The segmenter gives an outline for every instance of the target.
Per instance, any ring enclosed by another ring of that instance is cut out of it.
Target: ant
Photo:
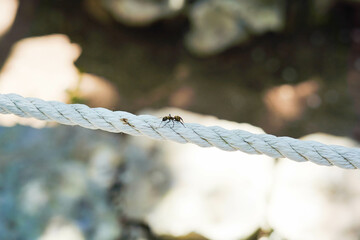
[[[185,128],[185,125],[183,123],[183,119],[181,117],[176,115],[175,117],[174,115],[174,117],[169,114],[169,115],[162,118],[162,122],[167,121],[164,126],[170,122],[171,121],[173,122],[173,126],[171,127],[174,127],[174,121],[181,123]],[[161,126],[161,123],[160,124]]]
[[[119,119],[125,124],[126,124],[131,127],[134,128],[135,128],[133,125],[128,122],[128,119],[124,118]]]

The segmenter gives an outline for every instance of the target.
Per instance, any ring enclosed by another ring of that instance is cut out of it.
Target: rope
[[[327,145],[313,141],[304,141],[286,137],[278,137],[267,134],[255,134],[241,130],[229,130],[216,126],[207,127],[194,123],[186,123],[184,126],[176,121],[167,124],[157,117],[146,115],[134,115],[130,113],[122,111],[112,111],[102,108],[91,108],[82,104],[65,104],[60,102],[50,101],[46,101],[34,98],[25,98],[16,94],[0,94],[0,114],[14,114],[18,116],[27,118],[32,117],[40,120],[51,121],[55,121],[67,125],[77,125],[91,129],[99,129],[110,132],[119,133],[124,133],[136,136],[140,136],[144,135],[157,140],[170,140],[181,143],[186,143],[190,142],[202,147],[216,147],[226,151],[241,151],[250,154],[264,154],[274,158],[286,158],[300,162],[310,161],[320,165],[330,166],[334,165],[341,168],[352,169],[360,169],[360,149],[333,145]]]

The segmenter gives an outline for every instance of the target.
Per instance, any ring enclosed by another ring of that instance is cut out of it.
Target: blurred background
[[[126,111],[134,113],[146,112],[161,117],[169,113],[182,116],[184,121],[244,129],[257,133],[265,132],[279,136],[299,137],[318,132],[326,133],[309,138],[334,144],[357,146],[360,137],[360,1],[354,0],[251,0],[0,0],[0,93],[16,93],[24,96]],[[360,190],[355,183],[360,179],[356,172],[304,164],[298,165],[261,156],[255,157],[240,153],[228,153],[172,143],[160,143],[144,139],[91,131],[74,127],[55,126],[44,122],[7,116],[0,117],[0,239],[360,239]],[[335,214],[342,217],[343,225],[328,227]],[[260,128],[234,123],[245,122]],[[284,187],[279,179],[290,183]],[[307,200],[309,205],[298,207]],[[299,187],[299,192],[288,193]]]
[[[358,70],[360,66],[358,57],[360,33],[357,29],[359,22],[357,1],[345,1],[325,0],[295,2],[282,0],[247,1],[123,0],[100,0],[56,1],[36,0],[23,1],[1,0],[1,22],[0,63],[2,67],[1,78],[1,92],[10,91],[54,100],[53,91],[66,90],[61,99],[70,102],[83,102],[93,106],[101,106],[135,112],[145,108],[160,108],[164,106],[172,106],[239,122],[246,122],[262,127],[267,133],[297,137],[317,131],[349,136],[358,136],[360,107]],[[39,96],[41,91],[49,93]]]

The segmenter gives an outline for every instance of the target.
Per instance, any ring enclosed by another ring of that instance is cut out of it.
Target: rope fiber
[[[286,158],[300,162],[310,161],[320,165],[330,166],[334,165],[346,169],[360,169],[360,149],[333,145],[327,145],[313,141],[306,141],[295,139],[288,137],[278,137],[267,134],[255,134],[241,130],[229,130],[216,126],[207,127],[194,123],[184,123],[185,127],[177,121],[167,124],[157,117],[149,115],[134,115],[130,113],[122,111],[113,111],[103,108],[91,108],[82,104],[69,104],[53,101],[46,101],[35,98],[25,98],[16,94],[0,94],[0,114],[14,114],[18,116],[27,118],[32,117],[40,120],[49,121],[53,121],[67,125],[77,125],[91,129],[99,129],[110,132],[119,133],[124,133],[136,136],[142,136],[144,135],[157,140],[170,140],[181,143],[188,143],[190,142],[202,147],[216,147],[226,151],[241,151],[250,154],[263,154],[275,158]]]

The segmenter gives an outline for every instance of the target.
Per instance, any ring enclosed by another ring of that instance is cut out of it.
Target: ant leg
[[[166,120],[168,121],[162,126],[165,127],[170,121],[170,119]]]
[[[182,121],[178,121],[183,125],[186,129],[186,127]]]
[[[163,127],[168,123],[166,121],[168,120],[162,120],[159,125],[159,128],[165,121],[165,124],[161,127]]]

